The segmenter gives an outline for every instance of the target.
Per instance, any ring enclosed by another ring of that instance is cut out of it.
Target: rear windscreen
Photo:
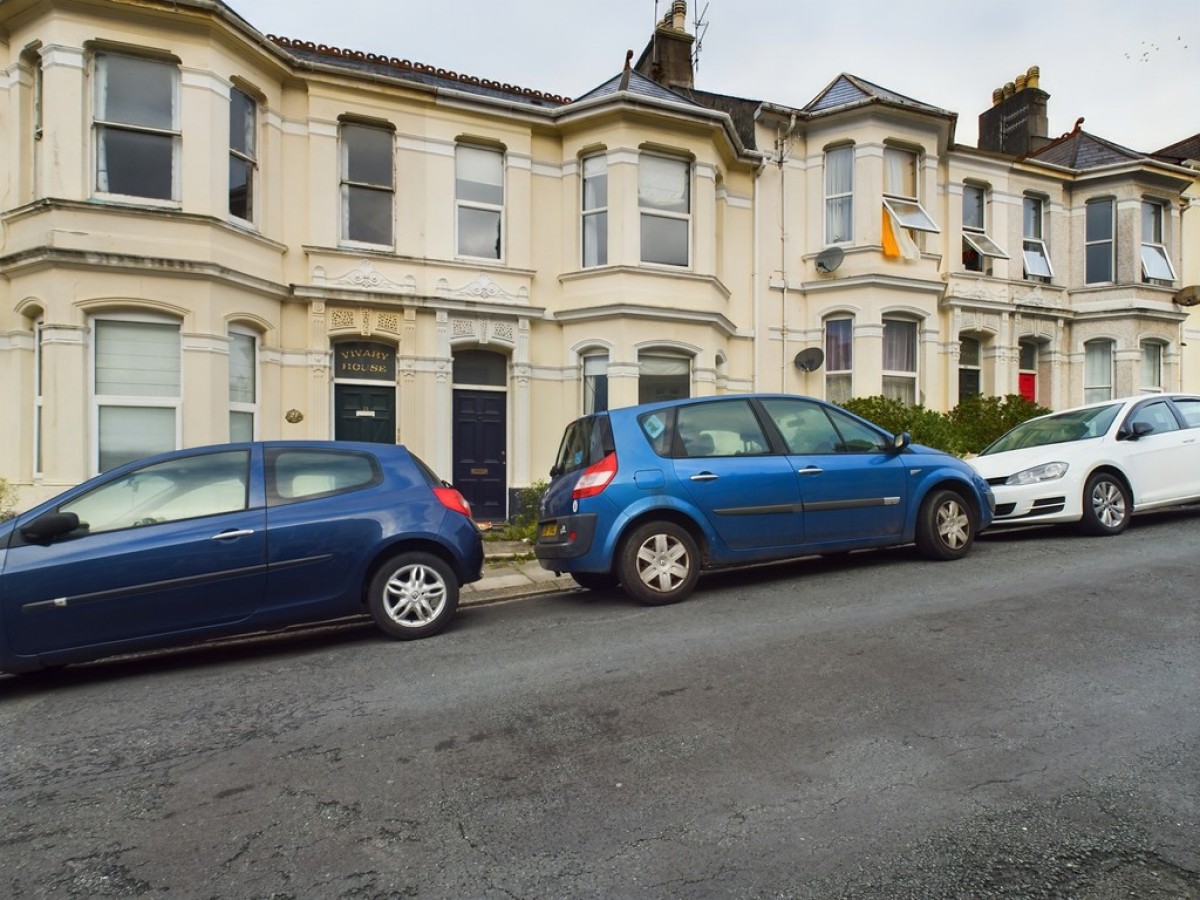
[[[555,464],[555,474],[565,474],[589,466],[601,460],[614,450],[610,421],[607,415],[598,415],[579,419],[569,424],[564,433]]]

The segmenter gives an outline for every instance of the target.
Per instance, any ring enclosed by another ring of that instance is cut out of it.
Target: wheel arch
[[[1137,497],[1131,482],[1126,474],[1116,465],[1109,463],[1104,463],[1097,466],[1086,474],[1082,482],[1085,487],[1092,477],[1098,474],[1109,474],[1120,480],[1129,496],[1130,506],[1129,514],[1132,514],[1136,507]]]
[[[613,544],[611,558],[615,561],[629,534],[639,526],[650,521],[668,521],[686,530],[695,542],[700,553],[702,570],[709,567],[709,543],[707,533],[694,518],[681,510],[671,507],[650,507],[640,512],[625,522],[620,529]]]
[[[376,574],[386,561],[401,553],[412,552],[421,552],[433,555],[445,562],[454,574],[460,588],[467,577],[454,553],[436,540],[425,538],[405,538],[389,544],[379,549],[370,560],[364,570],[360,590],[360,601],[365,605],[367,601],[369,588]]]
[[[970,507],[975,517],[976,525],[982,520],[983,512],[977,491],[964,479],[947,475],[943,475],[930,481],[924,485],[917,501],[912,504],[910,518],[915,530],[916,518],[928,497],[935,492],[942,489],[950,489],[959,495]]]

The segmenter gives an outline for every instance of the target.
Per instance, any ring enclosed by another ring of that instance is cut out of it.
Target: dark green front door
[[[372,385],[335,384],[335,437],[338,440],[396,444],[395,389],[393,384]]]

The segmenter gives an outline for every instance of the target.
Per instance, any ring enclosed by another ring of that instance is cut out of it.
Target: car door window
[[[268,449],[266,455],[268,506],[276,506],[364,489],[382,482],[382,474],[377,461],[371,454],[359,452],[311,449]]]
[[[806,455],[837,452],[840,448],[841,439],[827,415],[819,405],[807,401],[774,399],[762,402],[782,436],[789,453]]]
[[[1136,410],[1129,419],[1129,427],[1140,423],[1149,424],[1153,429],[1153,433],[1159,434],[1179,430],[1178,422],[1166,401],[1156,401],[1144,405]]]
[[[1188,398],[1176,398],[1174,401],[1176,407],[1183,417],[1187,428],[1193,428],[1200,427],[1200,400]]]
[[[769,443],[757,419],[747,402],[739,400],[697,404],[678,409],[676,451],[676,457],[695,458],[758,455],[769,453]]]
[[[878,452],[890,449],[890,441],[877,430],[850,416],[835,409],[825,409],[840,435],[839,452]]]
[[[239,450],[185,457],[144,467],[116,478],[62,505],[58,511],[78,515],[81,529],[91,534],[220,514],[246,509],[249,462],[249,451]]]

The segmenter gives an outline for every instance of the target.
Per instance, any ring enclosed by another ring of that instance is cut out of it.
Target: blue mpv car
[[[990,488],[966,463],[946,453],[910,443],[907,435],[892,435],[830,403],[794,395],[740,395],[670,401],[611,410],[579,418],[567,426],[540,510],[536,555],[544,569],[571,575],[583,588],[601,589],[619,586],[640,602],[654,606],[682,600],[691,592],[702,569],[913,543],[927,557],[948,561],[966,555],[977,533],[991,523],[994,501]]]

